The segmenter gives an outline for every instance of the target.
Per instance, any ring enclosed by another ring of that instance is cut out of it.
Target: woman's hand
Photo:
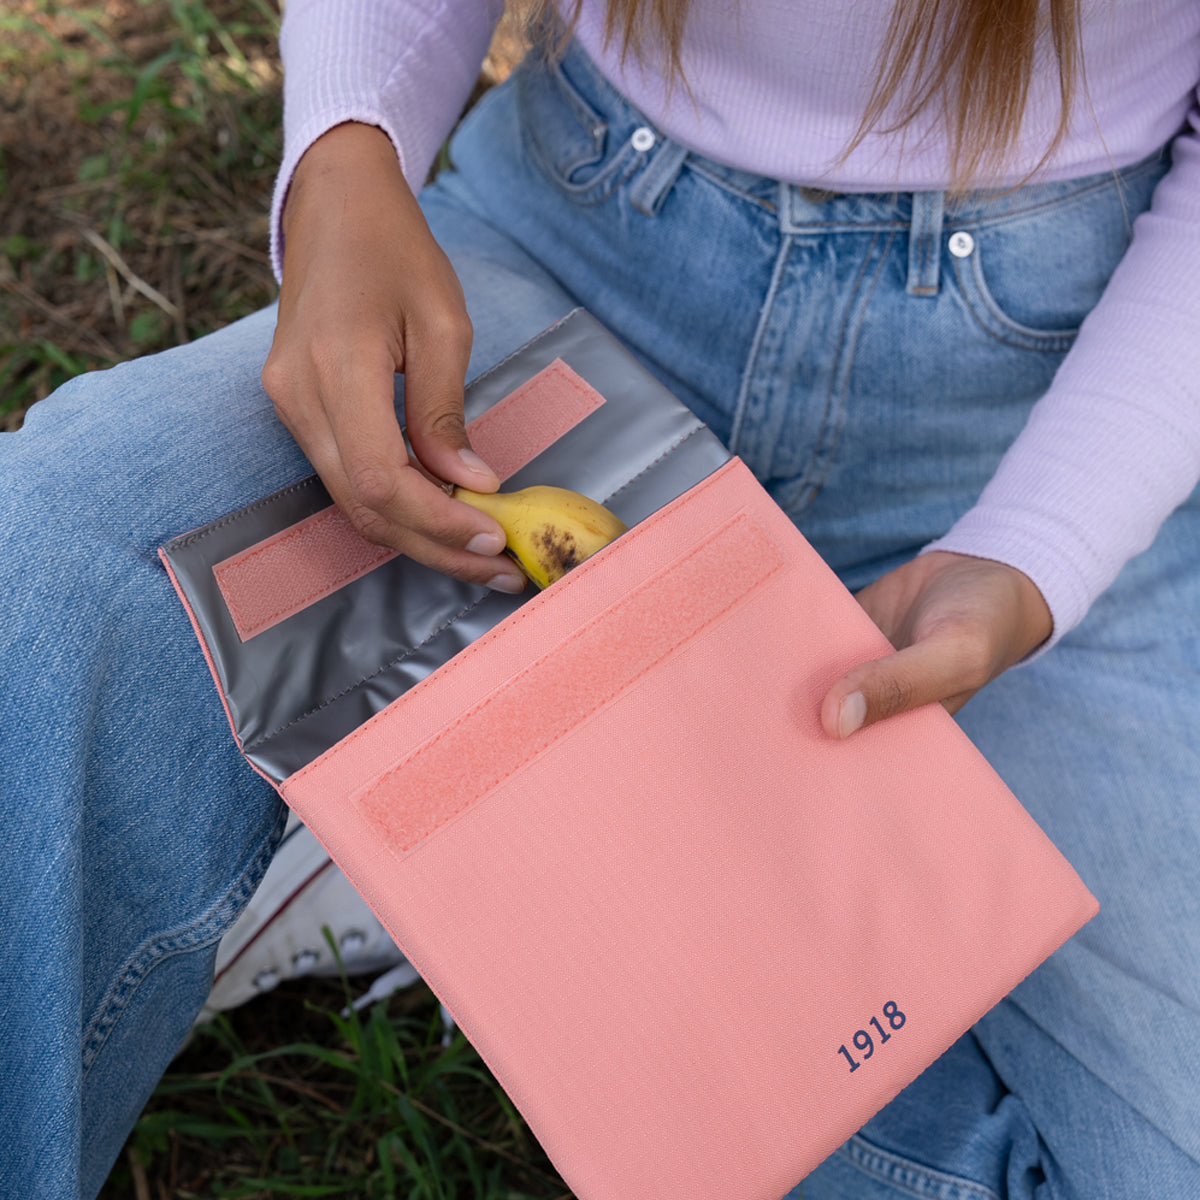
[[[897,652],[860,665],[834,684],[823,701],[820,720],[829,736],[845,738],[866,724],[939,700],[950,713],[956,712],[975,692],[1039,646],[1052,633],[1052,616],[1036,585],[1019,570],[994,561],[945,552],[929,552],[893,570],[858,593],[858,601],[892,643]]]
[[[439,482],[456,483],[477,491],[495,491],[500,480],[470,449],[463,418],[463,389],[473,335],[461,288],[452,266],[430,232],[386,135],[374,126],[350,123],[331,129],[306,151],[292,180],[284,213],[285,255],[277,328],[262,380],[280,416],[343,511],[361,535],[455,577],[516,593],[525,582],[516,566],[501,556],[505,535],[493,518],[450,498]],[[415,460],[410,460],[394,411],[394,373],[405,374],[405,420]]]

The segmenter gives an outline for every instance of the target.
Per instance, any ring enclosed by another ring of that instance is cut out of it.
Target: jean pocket
[[[970,254],[954,258],[954,275],[959,291],[968,311],[983,331],[1002,343],[1022,349],[1060,353],[1069,349],[1078,331],[1078,323],[1064,316],[1062,326],[1039,328],[1013,315],[1008,304],[998,299],[997,292],[1010,293],[1014,290],[1009,286],[993,290],[987,279],[994,256],[998,275],[1005,274],[1003,251],[993,254],[986,249],[986,237],[976,236]]]
[[[598,110],[571,77],[571,70],[583,70],[570,54],[562,61],[547,61],[535,52],[520,66],[515,83],[523,143],[530,156],[546,176],[579,205],[600,204],[636,170],[644,156],[627,138],[614,136],[613,117],[623,125],[628,123],[629,114],[614,112],[608,115]]]
[[[1132,220],[1147,204],[1160,172],[1153,164],[1139,164],[1125,172],[1088,181],[1085,185],[1039,198],[1032,188],[1027,206],[990,219],[983,213],[960,226],[948,219],[950,261],[960,297],[978,326],[992,337],[1010,346],[1060,354],[1069,349],[1086,314],[1094,307],[1130,242]],[[1067,185],[1048,185],[1047,192]]]
[[[852,1137],[822,1164],[804,1183],[803,1196],[819,1200],[835,1197],[853,1196],[858,1200],[903,1200],[910,1197],[921,1197],[925,1200],[1001,1200],[994,1190],[961,1175],[937,1170],[869,1142],[860,1132]]]

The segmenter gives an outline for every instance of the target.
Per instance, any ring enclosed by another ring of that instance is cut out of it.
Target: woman
[[[262,875],[281,826],[273,793],[238,761],[190,631],[153,556],[157,544],[316,469],[360,531],[447,572],[507,591],[520,587],[489,518],[452,500],[407,461],[392,405],[399,370],[411,443],[425,472],[481,490],[497,485],[462,433],[462,382],[581,302],[741,454],[900,650],[835,684],[820,714],[833,738],[923,702],[962,707],[961,723],[1101,900],[1102,913],[804,1183],[805,1197],[1190,1197],[1200,1194],[1200,909],[1193,884],[1199,854],[1200,504],[1200,3],[1184,0],[1120,7],[1080,0],[995,6],[902,0],[893,12],[800,0],[580,3],[546,47],[474,109],[449,148],[453,167],[415,199],[434,153],[466,98],[499,12],[495,2],[291,1],[284,26],[287,146],[275,207],[280,306],[198,343],[65,386],[1,444],[9,605],[2,789],[9,862],[0,891],[13,941],[5,957],[4,1186],[20,1196],[93,1194],[206,991],[214,946]]]

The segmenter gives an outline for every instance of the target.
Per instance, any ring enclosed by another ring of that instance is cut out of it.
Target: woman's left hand
[[[830,737],[845,738],[860,728],[909,709],[939,701],[952,714],[987,683],[1042,644],[1052,634],[1053,618],[1037,586],[1019,570],[998,562],[935,550],[886,574],[857,594],[858,601],[896,648],[896,652],[856,667],[831,687],[822,704],[821,721]]]

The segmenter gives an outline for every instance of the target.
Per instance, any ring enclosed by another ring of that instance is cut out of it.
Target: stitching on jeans
[[[854,1134],[840,1150],[840,1154],[853,1166],[864,1174],[870,1175],[905,1194],[928,1200],[934,1195],[949,1198],[952,1194],[955,1200],[1000,1200],[998,1194],[988,1187],[965,1178],[937,1170],[876,1146],[860,1134]],[[896,1175],[902,1171],[926,1181],[919,1186],[911,1186]],[[928,1185],[936,1185],[936,1192]]]
[[[932,229],[928,227],[928,213],[922,212],[922,228],[919,235],[921,239],[920,254],[921,258],[920,277],[922,281],[927,279],[929,272],[929,267],[931,246],[933,242]],[[931,288],[930,284],[922,284],[927,288]]]
[[[564,61],[561,59],[549,65],[549,73],[553,82],[558,88],[564,100],[574,117],[591,137],[593,147],[599,152],[597,143],[601,140],[594,132],[598,125],[602,125],[606,135],[611,125],[605,114],[596,109],[568,76],[564,67]]]
[[[839,326],[836,346],[819,429],[812,455],[809,460],[812,477],[806,482],[810,493],[808,504],[816,494],[825,478],[824,474],[817,478],[818,461],[822,436],[828,424],[838,380],[839,366],[841,362],[847,332],[863,280],[879,237],[878,230],[874,235],[862,260]],[[884,262],[885,255],[880,258],[876,273],[876,280]]]
[[[1077,335],[1077,331],[1048,331],[1044,333],[1031,329],[1026,333],[1000,309],[982,281],[982,267],[977,254],[969,260],[955,260],[954,269],[959,292],[969,314],[983,332],[1001,344],[1026,351],[1061,354],[1069,350]],[[986,323],[972,301],[974,293],[993,324]],[[964,284],[964,276],[974,285],[972,289]],[[977,269],[981,275],[979,280],[974,279]]]
[[[1026,217],[1048,208],[1071,205],[1078,200],[1089,198],[1098,190],[1115,185],[1123,197],[1122,189],[1126,183],[1137,179],[1162,164],[1161,156],[1156,155],[1141,162],[1100,177],[1084,187],[1055,197],[1041,200],[993,217],[982,217],[972,214],[970,208],[960,214],[949,210],[946,217],[962,223],[964,227],[983,228]]]
[[[981,217],[969,207],[961,212],[947,207],[945,218],[973,228],[981,228],[1023,218],[1047,208],[1052,208],[1090,197],[1095,191],[1116,183],[1118,187],[1137,179],[1162,163],[1158,155],[1142,162],[1101,177],[1084,187],[1053,198],[1037,201],[995,216]],[[872,221],[805,222],[802,227],[791,227],[791,233],[822,230],[828,232],[838,230],[850,233],[864,233],[872,230],[903,229],[909,222],[881,219]],[[774,212],[778,211],[775,205],[746,191],[709,169],[703,159],[689,157],[686,167],[729,193]]]
[[[777,205],[740,188],[736,185],[707,168],[703,162],[689,156],[685,163],[685,168],[692,170],[710,182],[737,197],[762,207],[773,214],[779,211]]]
[[[939,260],[941,253],[941,236],[944,223],[944,196],[940,193],[914,191],[912,195],[909,232],[910,244],[906,288],[907,294],[915,296],[932,296],[938,293],[940,286]]]
[[[634,175],[646,156],[634,150],[627,140],[592,177],[581,183],[573,183],[563,176],[562,171],[549,163],[543,150],[539,147],[527,126],[522,125],[523,144],[549,183],[560,190],[567,198],[581,207],[594,207],[607,201]]]
[[[936,218],[926,214],[929,219],[928,227],[923,231],[924,244],[923,249],[922,280],[932,278],[932,282],[925,285],[931,292],[936,293],[939,285],[937,266],[941,253],[941,233],[944,216],[941,197],[939,197],[930,202],[935,206]]]
[[[838,379],[842,372],[843,345],[850,319],[871,255],[878,241],[877,231],[865,256],[839,331],[837,347],[826,400],[826,410],[822,417],[821,436],[827,427]],[[806,485],[810,494],[797,513],[810,504],[824,484],[837,449],[844,423],[835,421],[833,438],[825,457],[823,469],[819,465],[822,436],[816,438],[816,450],[811,461],[814,466],[813,477]],[[870,287],[863,302],[864,310],[849,351],[851,361],[856,348],[858,336],[865,321],[865,307],[874,293],[896,234],[892,232],[883,246]],[[841,389],[843,402],[839,407],[844,411],[845,390]]]
[[[132,953],[96,1008],[94,1017],[82,1030],[82,1072],[86,1077],[120,1017],[128,1006],[142,982],[158,964],[175,955],[200,949],[217,941],[234,922],[225,917],[231,902],[240,906],[254,892],[266,870],[287,819],[287,812],[284,808],[245,869],[231,888],[194,921],[187,925],[147,940]]]
[[[729,447],[732,452],[738,453],[747,411],[750,405],[754,379],[767,330],[780,288],[782,277],[794,243],[793,234],[782,234],[780,248],[778,252],[751,345],[743,371],[730,428]]]

